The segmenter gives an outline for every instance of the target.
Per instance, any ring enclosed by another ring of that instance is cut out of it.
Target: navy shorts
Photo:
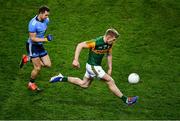
[[[26,46],[27,52],[30,58],[31,57],[32,58],[43,57],[47,55],[47,52],[42,44],[40,44],[28,43],[27,41]]]

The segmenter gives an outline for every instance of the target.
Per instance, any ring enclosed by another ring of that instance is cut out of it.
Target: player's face
[[[113,44],[113,41],[114,43],[116,39],[115,35],[111,34],[110,34],[106,36],[107,38],[107,43],[109,44]]]
[[[44,13],[40,13],[41,20],[45,20],[47,17],[48,19],[49,13],[50,12],[45,11]]]

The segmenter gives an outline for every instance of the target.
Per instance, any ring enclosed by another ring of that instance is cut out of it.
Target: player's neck
[[[43,21],[40,16],[39,14],[37,17],[38,22],[39,21],[42,22]]]

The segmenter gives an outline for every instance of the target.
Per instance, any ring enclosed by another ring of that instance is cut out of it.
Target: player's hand
[[[49,33],[46,37],[48,41],[52,41],[53,40],[53,36],[50,34]]]
[[[107,74],[111,76],[112,74],[112,69],[108,69]]]
[[[74,66],[72,67],[80,68],[80,66],[79,61],[78,61],[74,59],[72,65]]]

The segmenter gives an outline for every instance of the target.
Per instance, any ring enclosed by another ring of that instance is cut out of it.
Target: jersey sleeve
[[[86,41],[86,43],[89,49],[90,48],[95,48],[96,44],[95,40],[88,40],[90,41]]]
[[[29,23],[28,30],[29,32],[34,33],[36,32],[36,21],[33,21]]]

